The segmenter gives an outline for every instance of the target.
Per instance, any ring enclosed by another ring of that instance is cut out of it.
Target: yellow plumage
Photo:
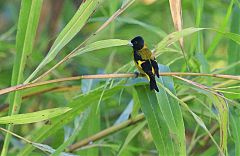
[[[132,45],[133,43],[133,56],[135,64],[138,69],[140,73],[146,76],[150,83],[150,88],[151,90],[156,89],[154,90],[159,91],[157,85],[156,86],[155,75],[158,77],[159,77],[158,69],[158,65],[152,53],[147,47],[144,43],[144,40],[139,35],[132,40],[131,41]]]

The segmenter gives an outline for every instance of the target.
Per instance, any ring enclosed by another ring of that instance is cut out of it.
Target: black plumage
[[[150,83],[150,90],[154,90],[153,89],[159,92],[159,90],[156,83],[155,76],[159,77],[159,72],[158,65],[155,58],[152,53],[147,47],[144,43],[144,41],[142,37],[140,36],[138,36],[131,40],[131,41],[133,48],[133,55],[135,64],[140,72],[140,73],[145,75],[148,79]]]

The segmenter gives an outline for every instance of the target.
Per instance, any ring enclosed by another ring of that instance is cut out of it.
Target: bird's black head
[[[142,37],[140,36],[139,36],[135,37],[135,38],[131,40],[132,45],[134,50],[141,50],[144,46],[144,41]]]

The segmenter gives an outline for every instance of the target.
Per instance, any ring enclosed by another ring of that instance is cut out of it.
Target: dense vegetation
[[[240,2],[236,0],[195,0],[183,1],[181,5],[177,5],[180,0],[87,0],[83,2],[70,0],[32,0],[12,1],[0,1],[0,132],[0,143],[1,155],[61,155],[122,155],[126,156],[139,155],[235,155],[240,155],[240,75],[240,6]],[[128,42],[137,35],[143,36],[148,46],[154,53],[158,62],[161,76],[157,80],[160,93],[149,90],[148,81],[141,77],[136,78],[133,73],[137,70],[133,63],[132,50]]]

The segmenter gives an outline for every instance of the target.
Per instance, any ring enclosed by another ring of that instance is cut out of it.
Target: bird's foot
[[[141,77],[145,77],[146,75],[142,73],[140,73],[136,71],[135,73],[134,71],[135,77],[136,78]]]
[[[134,74],[135,74],[135,78],[138,78],[140,74],[139,72],[135,71]]]

